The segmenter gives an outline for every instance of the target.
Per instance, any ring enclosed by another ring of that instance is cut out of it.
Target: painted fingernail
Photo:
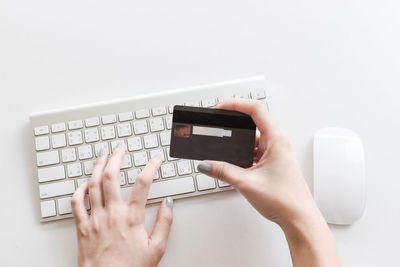
[[[99,152],[99,155],[100,157],[104,155],[104,150],[102,147]]]
[[[211,166],[208,164],[204,162],[200,162],[197,167],[198,171],[202,173],[207,174],[211,171]]]
[[[171,197],[167,197],[166,200],[166,205],[170,208],[174,207],[173,206],[173,199]]]

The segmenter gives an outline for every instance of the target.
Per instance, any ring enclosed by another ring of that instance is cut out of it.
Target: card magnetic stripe
[[[219,127],[228,127],[242,129],[248,129],[255,130],[256,126],[250,116],[241,112],[208,108],[203,108],[184,106],[174,106],[173,123],[179,123],[192,124],[205,125]]]

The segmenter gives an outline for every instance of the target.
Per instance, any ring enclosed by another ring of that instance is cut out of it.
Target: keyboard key
[[[42,218],[46,218],[48,217],[55,216],[56,215],[55,202],[54,200],[49,200],[47,201],[42,201],[41,204],[41,214]]]
[[[242,93],[238,94],[235,94],[234,97],[237,98],[248,99],[249,98],[249,94],[247,93]]]
[[[158,147],[158,142],[157,135],[155,134],[149,134],[151,135],[147,135],[143,137],[144,146],[146,149],[151,148]]]
[[[73,180],[68,180],[66,181],[60,182],[56,182],[48,184],[40,185],[39,187],[40,193],[40,197],[41,199],[59,196],[64,195],[71,194],[75,192],[75,185]]]
[[[101,134],[102,140],[107,140],[115,138],[115,130],[113,125],[108,125],[110,126],[105,126],[101,127]]]
[[[85,161],[84,164],[84,169],[85,175],[89,175],[92,174],[94,166],[95,166],[96,161],[95,160],[91,160],[89,161]]]
[[[152,132],[164,130],[164,125],[163,118],[161,117],[157,117],[149,120],[150,128],[150,129]]]
[[[58,123],[51,125],[51,129],[52,133],[56,133],[65,131],[66,129],[66,125],[63,121],[62,123]]]
[[[81,163],[74,163],[67,165],[68,178],[69,177],[71,178],[74,177],[82,176],[82,172]]]
[[[218,184],[220,188],[222,187],[226,187],[231,185],[230,184],[220,180],[218,180]]]
[[[150,116],[150,114],[149,109],[140,109],[142,110],[137,110],[135,113],[136,118],[139,119],[146,118]]]
[[[194,166],[195,172],[199,172],[197,168],[198,164],[202,161],[197,160],[193,160],[193,164]]]
[[[129,183],[131,184],[135,182],[137,177],[141,171],[141,169],[139,168],[130,170],[127,172],[128,182]]]
[[[67,197],[65,198],[61,198],[57,200],[58,204],[58,211],[60,215],[68,214],[72,213],[71,204],[71,197]]]
[[[80,131],[73,131],[68,133],[68,139],[69,145],[73,145],[82,144],[83,142],[82,136],[82,132]]]
[[[114,152],[114,151],[119,145],[123,145],[125,144],[124,140],[120,139],[116,140],[115,140],[111,142],[111,151]]]
[[[99,141],[99,133],[97,128],[89,128],[91,129],[87,129],[84,131],[85,135],[85,142],[87,143]]]
[[[43,152],[37,153],[37,166],[45,166],[59,163],[59,155],[58,151],[51,151],[47,152]]]
[[[157,182],[152,183],[150,189],[148,196],[148,199],[160,198],[163,197],[177,195],[186,193],[190,193],[195,191],[193,177],[185,177],[181,178],[168,180],[164,180]],[[125,187],[121,189],[122,200],[129,202],[130,198],[132,187]]]
[[[103,142],[95,144],[95,156],[98,157],[101,150],[103,150],[103,151],[108,153],[109,155],[110,153],[109,147],[107,142]]]
[[[148,198],[149,199],[175,195],[186,193],[194,192],[195,190],[194,184],[193,177],[189,176],[191,177],[186,177],[164,181],[156,182],[152,183],[152,184],[149,191]]]
[[[41,136],[43,137],[39,137],[35,138],[35,143],[36,151],[40,151],[49,149],[50,147],[49,141],[49,137],[47,136]]]
[[[90,117],[92,118],[88,118],[85,120],[85,124],[87,128],[88,127],[98,126],[100,123],[99,117]]]
[[[134,132],[136,135],[139,134],[147,133],[148,131],[147,123],[146,120],[138,120],[133,122]]]
[[[122,162],[121,167],[121,169],[130,168],[132,167],[131,155],[129,154],[125,154],[125,155]]]
[[[148,160],[148,159],[146,151],[140,151],[142,152],[137,152],[133,154],[134,160],[134,165],[137,166],[142,166],[147,164]]]
[[[60,134],[58,134],[52,135],[52,147],[55,148],[65,147],[67,145],[66,142],[66,138],[64,133]]]
[[[119,178],[120,180],[120,186],[127,184],[126,183],[125,177],[125,173],[124,172],[120,172]]]
[[[34,128],[34,133],[36,136],[41,135],[48,134],[49,132],[49,127],[47,126],[39,126]]]
[[[166,163],[161,165],[161,174],[163,178],[166,178],[171,177],[176,175],[175,167],[173,163]]]
[[[198,101],[192,101],[190,102],[186,102],[185,105],[186,106],[199,107],[200,106]]]
[[[153,116],[157,116],[164,115],[167,113],[166,110],[165,106],[160,106],[158,107],[152,108],[152,112]]]
[[[105,124],[111,124],[116,122],[116,115],[114,114],[109,114],[111,115],[106,115],[102,116],[102,123]]]
[[[92,158],[93,156],[92,146],[90,145],[83,145],[78,147],[78,152],[79,158],[80,160]]]
[[[168,146],[166,149],[167,157],[168,161],[171,161],[179,159],[177,158],[171,157],[170,154],[170,149]]]
[[[192,168],[190,160],[182,160],[178,162],[177,163],[178,174],[180,175],[184,175],[192,173]]]
[[[75,148],[66,148],[68,149],[64,149],[61,151],[62,157],[62,161],[65,162],[71,162],[76,160],[76,155]]]
[[[126,112],[122,113],[119,113],[119,121],[122,122],[126,121],[133,120],[133,113],[131,112]]]
[[[206,175],[201,174],[196,176],[197,182],[197,187],[199,191],[211,189],[217,188],[216,187],[215,179],[211,177]]]
[[[64,166],[54,166],[56,167],[52,167],[42,168],[38,169],[38,178],[39,182],[45,182],[57,180],[66,178],[65,177],[65,171]]]
[[[69,130],[73,130],[82,128],[83,126],[83,121],[81,120],[76,120],[68,122],[68,126]]]
[[[202,107],[212,107],[216,105],[217,103],[216,99],[215,98],[211,98],[209,99],[205,99],[201,101],[202,103]]]
[[[170,131],[166,132],[163,132],[159,134],[160,138],[161,145],[164,146],[170,145],[171,133]]]
[[[262,99],[266,98],[266,95],[264,90],[255,90],[251,91],[251,98],[254,99]]]
[[[157,149],[155,150],[151,150],[150,153],[150,159],[158,157],[161,157],[162,158],[162,162],[164,162],[165,161],[163,149]]]
[[[132,135],[131,124],[129,123],[120,123],[122,124],[118,124],[117,127],[118,137],[123,137],[130,136]]]
[[[141,150],[142,149],[142,145],[141,138],[139,137],[132,137],[134,138],[129,138],[128,141],[128,150],[131,151]]]
[[[166,123],[166,125],[167,129],[171,129],[172,125],[172,116],[167,116],[165,117]]]

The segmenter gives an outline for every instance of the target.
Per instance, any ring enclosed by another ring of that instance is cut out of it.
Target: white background
[[[304,174],[312,187],[312,135],[318,128],[329,126],[348,127],[358,132],[364,141],[367,167],[367,206],[364,216],[352,227],[332,227],[343,266],[392,266],[398,263],[399,244],[400,196],[399,158],[400,140],[400,1],[376,0],[234,1],[230,0],[174,1],[108,1],[0,0],[0,56],[1,188],[0,266],[75,266],[77,250],[73,220],[44,224],[37,222],[38,206],[33,171],[30,167],[31,135],[28,126],[29,113],[33,112],[158,91],[261,74],[266,76],[272,97],[272,114],[291,138]],[[175,202],[174,221],[166,253],[159,266],[291,266],[290,255],[282,232],[277,226],[265,220],[236,192],[232,192]],[[148,209],[147,228],[152,227],[156,206]]]

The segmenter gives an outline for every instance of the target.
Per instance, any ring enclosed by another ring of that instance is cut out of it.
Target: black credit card
[[[236,111],[208,108],[193,107],[176,105],[174,107],[171,134],[170,153],[170,157],[200,160],[212,160],[225,161],[234,164],[244,166],[251,166],[253,162],[256,128],[255,124],[249,115]]]

